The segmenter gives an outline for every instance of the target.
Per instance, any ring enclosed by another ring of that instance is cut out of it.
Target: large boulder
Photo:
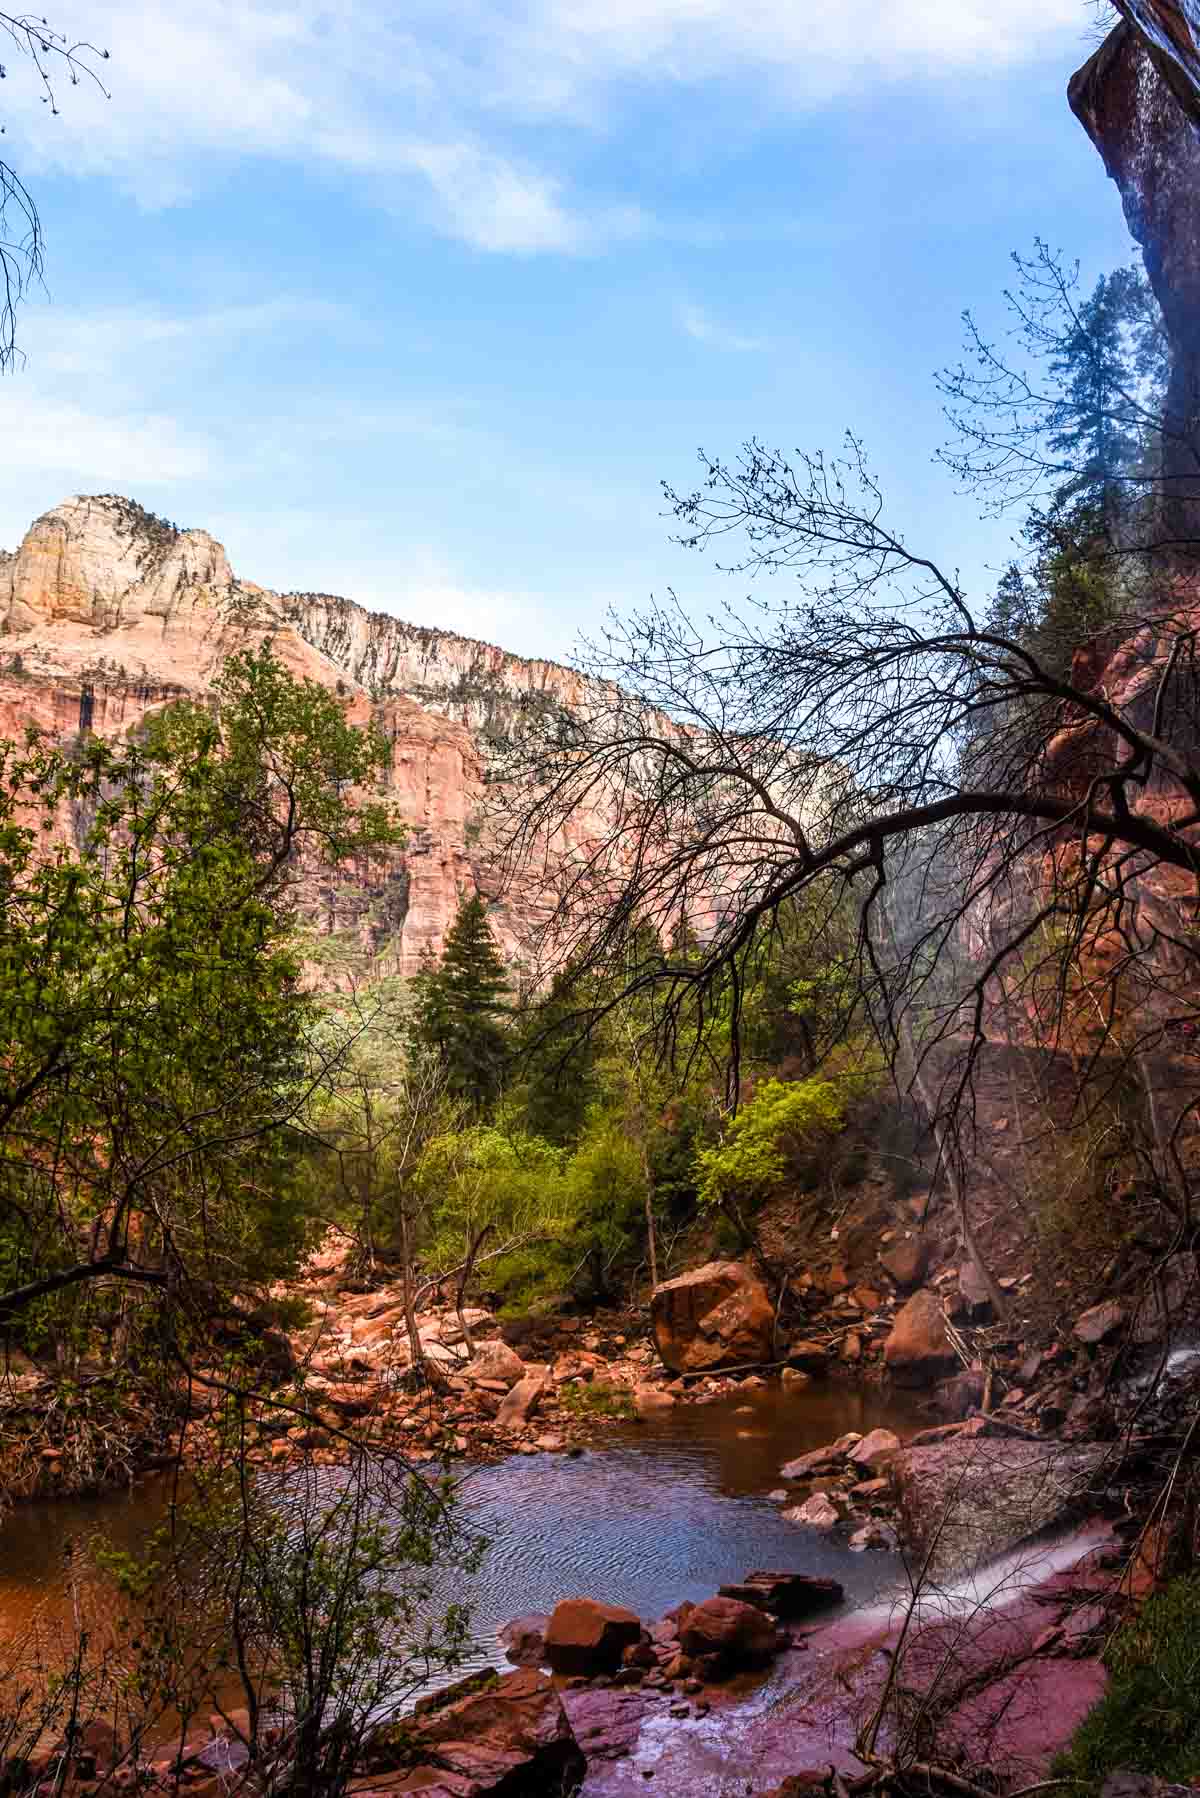
[[[561,1600],[555,1607],[545,1634],[545,1660],[555,1673],[567,1675],[589,1675],[614,1671],[620,1665],[624,1649],[641,1641],[641,1619],[628,1609],[587,1598]]]
[[[930,1554],[929,1571],[940,1575],[976,1566],[1053,1523],[1076,1503],[1105,1454],[1102,1446],[962,1435],[942,1442],[899,1450],[888,1467],[898,1495],[901,1532],[906,1546],[919,1561]]]
[[[926,1385],[957,1367],[958,1363],[948,1335],[942,1303],[934,1292],[927,1288],[915,1293],[897,1315],[884,1349],[885,1364],[897,1383],[908,1385]]]
[[[772,1355],[775,1318],[774,1309],[762,1281],[745,1265],[735,1262],[713,1262],[655,1287],[651,1303],[651,1321],[656,1344],[663,1363],[677,1373],[701,1372],[726,1366],[769,1361]]]
[[[508,1798],[543,1798],[544,1793],[572,1790],[587,1766],[558,1693],[547,1676],[533,1669],[524,1669],[504,1676],[477,1693],[427,1714],[413,1733],[416,1747],[426,1766],[453,1777],[444,1782],[448,1791],[468,1793],[474,1798],[503,1794]]]
[[[717,1596],[696,1605],[688,1614],[679,1631],[680,1647],[687,1656],[705,1660],[711,1669],[730,1672],[762,1666],[772,1659],[779,1647],[779,1633],[775,1625],[762,1609],[734,1598]]]

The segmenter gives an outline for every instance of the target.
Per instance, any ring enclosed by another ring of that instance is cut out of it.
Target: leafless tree
[[[0,159],[0,370],[12,369],[19,353],[16,342],[16,309],[31,285],[40,284],[44,270],[44,241],[40,215],[30,190],[7,159]],[[63,80],[73,87],[88,79],[108,97],[96,65],[108,59],[108,51],[60,31],[36,14],[0,14],[0,32],[8,37],[20,62],[29,66],[40,89],[40,97],[53,115],[58,116],[57,94]],[[0,79],[10,72],[0,61]]]
[[[910,1088],[924,1080],[946,1154],[964,1155],[971,1122],[974,1071],[1001,1002],[1022,1008],[1042,1043],[1072,1047],[1090,1103],[1137,1062],[1186,1061],[1188,1079],[1172,1076],[1172,1115],[1158,1118],[1162,1196],[1181,1228],[1191,1223],[1191,1176],[1182,1147],[1195,1115],[1196,948],[1191,923],[1197,892],[1200,767],[1195,605],[1180,577],[1130,580],[1118,614],[1061,674],[1016,637],[994,627],[954,573],[892,525],[861,445],[851,437],[842,456],[785,455],[752,441],[732,464],[702,455],[702,484],[668,496],[688,546],[735,550],[732,569],[773,586],[699,622],[671,597],[611,626],[584,664],[611,684],[593,711],[530,724],[502,771],[515,851],[543,856],[555,890],[540,944],[545,962],[586,972],[618,965],[618,947],[647,922],[664,944],[680,911],[691,919],[702,949],[682,959],[655,948],[613,998],[652,991],[668,1039],[723,1006],[737,1025],[742,996],[781,910],[804,894],[855,903],[859,916],[856,997]],[[607,821],[593,847],[558,850],[567,818],[583,808]]]

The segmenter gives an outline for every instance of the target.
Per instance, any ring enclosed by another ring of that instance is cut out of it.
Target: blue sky
[[[52,20],[108,48],[108,102],[85,86],[61,91],[55,118],[10,57],[5,152],[33,186],[46,225],[48,298],[22,314],[23,368],[0,383],[0,542],[12,546],[33,517],[71,492],[116,490],[224,540],[238,573],[271,586],[319,588],[527,652],[566,656],[578,631],[670,584],[699,608],[723,590],[717,576],[670,544],[657,482],[689,482],[696,445],[731,454],[750,432],[774,444],[830,447],[850,425],[864,437],[906,535],[979,584],[1004,551],[1004,527],[982,525],[931,459],[944,434],[932,372],[956,353],[964,304],[997,321],[1010,252],[1041,236],[1080,259],[1089,277],[1131,255],[1115,190],[1066,106],[1065,81],[1098,38],[1097,8],[1075,0],[430,0],[58,0]]]

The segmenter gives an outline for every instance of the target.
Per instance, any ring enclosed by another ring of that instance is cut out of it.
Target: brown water
[[[789,1397],[777,1388],[756,1389],[707,1406],[682,1406],[649,1423],[615,1425],[609,1443],[575,1458],[558,1455],[519,1456],[471,1471],[462,1495],[469,1520],[492,1544],[467,1593],[456,1580],[452,1596],[472,1602],[477,1665],[500,1661],[495,1630],[522,1612],[548,1611],[560,1598],[583,1594],[626,1605],[650,1621],[684,1598],[698,1600],[757,1566],[836,1577],[853,1603],[865,1603],[899,1579],[896,1559],[877,1552],[851,1553],[840,1538],[786,1523],[766,1494],[780,1485],[780,1464],[845,1432],[887,1425],[903,1433],[926,1421],[912,1399],[829,1385]],[[142,1546],[167,1502],[164,1484],[156,1481],[127,1494],[19,1507],[0,1522],[0,1641],[17,1639],[38,1620],[52,1629],[71,1617],[71,1571],[87,1592],[91,1613],[105,1605],[104,1589],[88,1569],[83,1548],[99,1532],[127,1550]]]

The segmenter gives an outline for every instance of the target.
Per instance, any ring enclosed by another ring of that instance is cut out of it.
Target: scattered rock
[[[1104,1392],[1082,1393],[1071,1403],[1061,1425],[1061,1433],[1064,1439],[1071,1441],[1111,1441],[1117,1436],[1117,1419],[1112,1405]]]
[[[850,1497],[857,1503],[869,1503],[872,1499],[883,1498],[891,1489],[891,1482],[887,1476],[880,1476],[857,1484],[850,1489]]]
[[[804,1503],[780,1513],[786,1521],[814,1528],[825,1529],[834,1528],[841,1520],[840,1513],[826,1493],[818,1492],[809,1497]]]
[[[527,1371],[526,1364],[516,1352],[501,1340],[497,1340],[484,1345],[464,1370],[464,1378],[474,1382],[488,1381],[503,1382],[506,1391],[523,1378]]]
[[[887,1465],[891,1458],[901,1447],[900,1438],[893,1432],[884,1428],[878,1428],[868,1433],[850,1452],[848,1459],[852,1466],[876,1475]]]
[[[950,1379],[939,1383],[937,1387],[936,1398],[938,1406],[949,1418],[961,1421],[968,1418],[982,1407],[985,1394],[985,1375],[974,1369],[961,1371]]]
[[[904,1291],[920,1286],[928,1269],[930,1258],[930,1247],[924,1232],[916,1231],[895,1240],[879,1258],[880,1264],[896,1285]]]
[[[855,1531],[848,1539],[848,1546],[852,1551],[861,1552],[870,1549],[894,1551],[898,1548],[898,1539],[896,1529],[888,1523],[872,1520]]]
[[[546,1664],[545,1638],[550,1619],[547,1615],[538,1613],[521,1616],[503,1625],[497,1633],[508,1660],[520,1667],[540,1666]]]
[[[676,1404],[675,1396],[662,1388],[646,1384],[639,1384],[634,1387],[633,1396],[634,1408],[638,1417],[644,1420],[660,1415],[674,1408]]]
[[[957,1360],[948,1338],[941,1301],[934,1292],[926,1288],[914,1294],[897,1315],[884,1350],[885,1365],[898,1383],[910,1385],[928,1384],[957,1365]]]
[[[1073,1333],[1078,1340],[1089,1346],[1094,1346],[1104,1343],[1119,1332],[1125,1320],[1125,1313],[1122,1307],[1114,1301],[1106,1301],[1088,1310],[1077,1319]]]
[[[803,1480],[838,1470],[842,1463],[863,1439],[859,1434],[851,1432],[836,1442],[808,1452],[784,1464],[780,1470],[782,1477],[793,1480]]]
[[[812,1375],[796,1367],[790,1366],[785,1366],[781,1374],[781,1385],[785,1391],[797,1391],[812,1385]]]
[[[692,1372],[749,1362],[765,1362],[771,1358],[775,1319],[774,1309],[762,1281],[746,1266],[737,1262],[713,1262],[655,1287],[651,1302],[651,1322],[657,1348],[664,1364],[676,1372]]]
[[[496,1418],[497,1424],[503,1428],[518,1427],[526,1423],[548,1389],[549,1384],[548,1369],[544,1366],[529,1369],[526,1373],[511,1389],[501,1403]]]
[[[844,1596],[843,1586],[836,1580],[796,1573],[759,1570],[748,1574],[743,1582],[720,1586],[718,1595],[755,1605],[777,1617],[792,1621],[809,1616],[820,1610],[841,1602]]]
[[[1170,1256],[1147,1292],[1142,1294],[1135,1307],[1132,1330],[1135,1342],[1142,1345],[1173,1337],[1177,1339],[1195,1314],[1200,1296],[1200,1256],[1190,1251]]]
[[[978,1322],[990,1315],[992,1308],[991,1296],[988,1285],[980,1268],[974,1260],[968,1260],[961,1265],[958,1278],[958,1289],[965,1311],[972,1321]]]

